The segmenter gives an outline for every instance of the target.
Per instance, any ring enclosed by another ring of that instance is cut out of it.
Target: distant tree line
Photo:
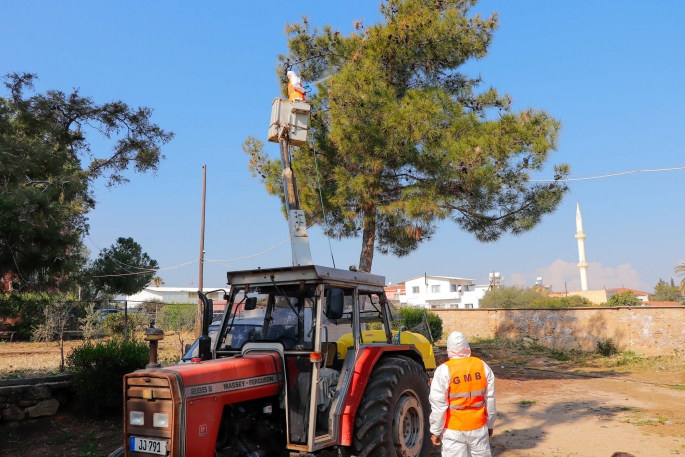
[[[514,286],[503,286],[487,291],[480,303],[480,308],[566,308],[596,306],[605,306],[610,307],[629,306],[633,307],[642,305],[642,303],[632,291],[628,290],[612,295],[605,304],[596,304],[584,297],[572,295],[563,297],[555,296],[549,296],[546,290]],[[679,288],[671,278],[670,284],[660,278],[654,288],[654,294],[649,295],[649,301],[681,302],[685,306],[685,297],[683,293],[683,282]]]

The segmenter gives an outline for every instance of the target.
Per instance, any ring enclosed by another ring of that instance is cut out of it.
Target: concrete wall
[[[595,350],[598,342],[610,338],[617,344],[620,350],[630,350],[642,355],[652,356],[663,355],[674,355],[676,349],[681,356],[685,351],[685,306],[680,308],[670,307],[598,308],[552,309],[484,309],[462,310],[432,310],[443,319],[443,329],[445,337],[450,331],[460,331],[468,337],[519,339],[526,337],[533,339],[538,343],[556,349],[579,349],[587,351]]]

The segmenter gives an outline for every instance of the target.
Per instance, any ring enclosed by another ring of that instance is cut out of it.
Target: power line
[[[585,181],[590,180],[603,179],[613,177],[626,175],[640,173],[650,173],[670,171],[685,170],[685,166],[678,167],[655,169],[633,170],[631,171],[621,172],[604,175],[589,177],[577,178],[573,178],[554,180],[531,180],[528,182],[535,183],[542,183],[565,182]]]
[[[283,244],[289,240],[288,237],[277,244],[261,252],[254,254],[240,257],[231,259],[205,259],[205,261],[214,262],[216,263],[221,262],[230,262],[255,257],[263,254],[270,251]]]
[[[168,267],[161,268],[148,271],[138,272],[134,272],[118,274],[103,275],[99,275],[91,276],[96,278],[101,277],[115,277],[120,276],[143,275],[147,275],[152,271],[156,272],[170,270],[179,268],[198,262],[198,260],[194,260],[189,262]]]
[[[132,268],[136,269],[141,270],[142,273],[148,273],[152,271],[158,271],[159,269],[144,268],[136,266],[130,265],[120,261],[112,256],[108,256],[108,260],[109,259],[118,264],[126,271],[131,272],[128,268]],[[99,248],[92,239],[89,234],[86,235],[95,248],[101,253],[103,252],[103,249]]]

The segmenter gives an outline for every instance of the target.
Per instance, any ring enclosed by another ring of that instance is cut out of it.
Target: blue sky
[[[4,1],[0,7],[0,73],[31,71],[40,75],[37,90],[78,88],[99,102],[118,100],[154,108],[154,121],[177,135],[164,149],[166,157],[156,176],[130,174],[130,184],[109,190],[96,186],[97,207],[90,215],[90,238],[85,241],[94,254],[120,236],[132,236],[164,268],[198,259],[202,164],[208,166],[206,258],[223,261],[205,264],[205,285],[224,285],[226,270],[289,265],[290,245],[284,242],[266,253],[240,260],[228,260],[260,253],[288,238],[277,198],[269,197],[259,182],[250,176],[241,144],[248,135],[266,136],[271,100],[279,95],[275,71],[277,54],[287,51],[283,25],[307,14],[313,25],[329,24],[348,34],[354,20],[378,21],[378,2],[365,0],[277,2],[85,1]],[[606,1],[600,2],[483,0],[474,10],[483,14],[499,11],[500,25],[487,58],[467,64],[464,70],[514,98],[514,109],[545,108],[563,123],[559,149],[552,157],[552,163],[571,163],[573,178],[630,170],[684,166],[685,39],[680,28],[685,21],[685,1]],[[376,253],[372,270],[393,283],[422,274],[468,277],[485,282],[489,271],[501,271],[507,283],[532,284],[537,275],[557,290],[578,288],[575,206],[579,203],[584,217],[590,287],[630,287],[650,290],[658,279],[673,277],[673,267],[685,258],[684,226],[685,170],[575,183],[559,210],[523,236],[506,236],[496,243],[483,245],[448,222],[441,226],[436,236],[413,254],[401,259]],[[357,265],[361,239],[331,242],[337,267]],[[197,283],[197,263],[159,272],[167,285],[186,286]],[[331,264],[328,242],[315,227],[310,232],[314,261],[325,266]],[[277,157],[277,145],[269,145],[269,151]]]

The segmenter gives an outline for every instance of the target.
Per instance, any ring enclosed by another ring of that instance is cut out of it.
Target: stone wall
[[[621,351],[630,350],[642,355],[652,356],[682,354],[685,349],[685,307],[629,307],[623,308],[524,309],[432,310],[443,319],[443,329],[445,338],[450,331],[460,331],[470,338],[491,338],[496,337],[516,340],[526,338],[534,340],[538,343],[556,349],[579,349],[587,351],[595,350],[598,342],[611,338]]]
[[[28,378],[4,380],[0,380],[0,424],[16,425],[20,421],[45,416],[50,416],[55,414],[60,406],[65,406],[72,383],[72,375],[59,375],[36,378]]]

